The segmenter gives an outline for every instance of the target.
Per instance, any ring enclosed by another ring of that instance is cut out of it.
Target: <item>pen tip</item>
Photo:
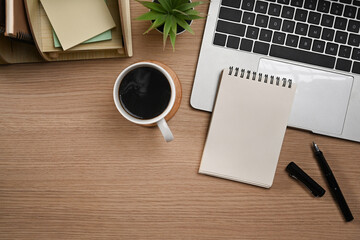
[[[313,141],[313,146],[315,151],[319,152],[320,151],[316,143],[314,142]]]

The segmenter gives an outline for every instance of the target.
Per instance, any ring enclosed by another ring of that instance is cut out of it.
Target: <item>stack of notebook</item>
[[[106,58],[132,56],[130,16],[129,0],[22,0],[0,0],[0,64],[5,63],[76,60],[85,59]],[[22,45],[26,42],[27,46]]]
[[[0,0],[0,33],[4,33],[5,36],[10,38],[32,42],[32,37],[31,33],[25,12],[24,1],[20,0]]]
[[[0,0],[0,34],[2,34],[5,30],[5,0]]]
[[[24,1],[20,0],[0,0],[0,64],[16,63],[21,62],[37,62],[42,61],[42,58],[38,52],[33,40],[29,25],[27,18],[25,6]]]

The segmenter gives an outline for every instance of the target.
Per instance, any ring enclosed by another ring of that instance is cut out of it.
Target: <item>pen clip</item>
[[[290,177],[292,177],[303,183],[311,192],[315,197],[320,197],[324,195],[325,194],[325,190],[307,174],[297,165],[293,162],[290,162],[286,168],[286,169],[289,173]]]

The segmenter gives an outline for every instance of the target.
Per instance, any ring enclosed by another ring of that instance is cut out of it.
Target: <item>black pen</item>
[[[328,183],[328,185],[331,191],[341,210],[346,222],[352,221],[354,219],[352,214],[341,191],[339,186],[327,162],[324,157],[322,152],[319,149],[316,143],[313,142],[314,153],[322,170],[323,174],[324,174]]]

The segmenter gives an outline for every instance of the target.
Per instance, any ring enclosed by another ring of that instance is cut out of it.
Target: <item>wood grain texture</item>
[[[162,37],[156,30],[146,35],[141,34],[150,26],[148,22],[132,21],[134,58],[0,66],[0,239],[263,239],[358,239],[360,235],[360,161],[360,147],[358,143],[322,136],[289,128],[286,133],[273,186],[270,190],[202,175],[197,173],[210,119],[210,114],[192,109],[189,102],[205,20],[199,20],[191,24],[196,34],[185,33],[177,37],[175,53],[169,45],[162,51]],[[168,123],[176,139],[170,143],[165,143],[159,129],[137,126],[124,119],[117,111],[112,99],[112,89],[116,78],[123,69],[132,63],[147,59],[158,60],[170,66],[177,74],[182,84],[183,98],[179,111]],[[328,189],[310,148],[311,141],[318,143],[330,164],[355,218],[353,222],[345,223],[339,210],[328,191],[322,198],[315,199],[299,184],[288,176],[284,169],[290,161],[294,161],[323,186]],[[132,18],[135,18],[146,11],[138,2],[131,1]],[[199,12],[206,12],[208,5],[198,7]]]

